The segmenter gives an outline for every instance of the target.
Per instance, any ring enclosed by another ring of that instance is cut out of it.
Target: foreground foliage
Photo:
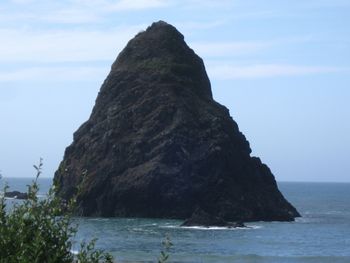
[[[160,257],[158,259],[158,263],[166,263],[168,260],[170,256],[169,253],[170,250],[173,245],[171,241],[169,236],[166,236],[164,240],[165,241],[162,241],[163,250],[160,253]]]
[[[73,246],[72,239],[75,235],[77,231],[77,225],[72,224],[71,212],[74,205],[74,201],[62,207],[62,200],[55,194],[53,186],[49,191],[46,198],[38,198],[37,195],[39,190],[38,179],[42,171],[42,159],[38,166],[34,166],[37,172],[36,177],[32,184],[28,186],[28,199],[14,205],[11,209],[7,209],[4,193],[0,198],[0,263],[13,263],[22,262],[41,263],[45,262],[50,263],[70,263],[74,262],[81,263],[113,262],[112,256],[106,253],[101,250],[95,249],[95,239],[87,243],[83,242],[80,246],[80,250],[76,256],[71,253]],[[4,192],[9,188],[5,185]]]

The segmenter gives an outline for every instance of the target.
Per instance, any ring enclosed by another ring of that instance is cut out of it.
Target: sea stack
[[[275,179],[269,168],[256,157],[252,157],[249,143],[239,129],[237,124],[230,116],[228,109],[213,99],[210,82],[206,73],[203,61],[184,41],[184,36],[174,27],[160,20],[135,36],[118,56],[100,90],[90,117],[74,134],[73,143],[65,149],[64,158],[55,174],[54,181],[57,187],[57,193],[65,199],[77,196],[77,214],[85,216],[169,218],[186,219],[191,217],[195,211],[202,211],[207,215],[229,222],[236,221],[291,221],[300,214],[283,196],[278,189]]]

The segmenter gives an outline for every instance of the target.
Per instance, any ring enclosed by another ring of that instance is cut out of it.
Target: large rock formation
[[[129,217],[188,218],[197,209],[227,221],[279,220],[284,221],[294,220],[299,215],[295,208],[287,202],[279,191],[270,169],[257,158],[250,156],[251,150],[248,142],[229,113],[228,109],[213,100],[210,83],[202,59],[185,43],[183,35],[172,26],[161,21],[151,25],[147,30],[135,36],[118,56],[101,88],[90,118],[74,133],[74,141],[67,149],[54,179],[58,187],[58,194],[67,199],[77,194],[78,214],[86,216],[114,216]]]

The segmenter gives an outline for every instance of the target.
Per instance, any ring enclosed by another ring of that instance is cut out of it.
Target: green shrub
[[[74,206],[74,200],[64,206],[61,200],[55,193],[54,187],[51,188],[46,198],[37,198],[39,187],[37,181],[42,171],[42,160],[40,159],[39,165],[34,167],[37,173],[34,181],[28,187],[28,199],[15,204],[11,209],[7,209],[4,194],[0,198],[0,263],[53,263],[57,262],[62,263],[70,263],[74,262],[81,263],[114,262],[112,256],[101,250],[95,249],[96,238],[87,243],[83,242],[80,247],[80,251],[75,256],[71,253],[73,244],[72,241],[77,231],[77,226],[72,223],[71,212]],[[6,192],[9,187],[5,186],[4,193]]]

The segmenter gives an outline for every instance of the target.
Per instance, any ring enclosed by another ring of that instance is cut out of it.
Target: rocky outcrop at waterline
[[[250,156],[251,150],[248,142],[229,113],[228,109],[213,99],[210,84],[202,59],[185,43],[183,35],[172,26],[161,21],[151,25],[147,30],[135,36],[118,56],[100,90],[90,117],[74,134],[74,141],[65,151],[64,158],[55,174],[54,180],[58,188],[58,194],[67,200],[77,193],[77,213],[84,216],[173,218],[184,219],[189,218],[198,207],[209,214],[227,221],[249,221],[266,220],[291,221],[300,214],[283,196],[278,189],[273,175],[267,165],[263,164],[259,158]]]
[[[4,193],[4,197],[8,198],[12,198],[17,199],[24,200],[28,199],[28,195],[27,193],[23,193],[18,191],[9,191]]]
[[[191,227],[195,226],[204,227],[210,227],[215,226],[215,227],[236,228],[246,228],[245,224],[242,222],[228,222],[223,219],[220,217],[212,215],[206,212],[199,208],[197,208],[190,217],[190,218],[186,219],[182,225],[180,226],[187,227]]]

